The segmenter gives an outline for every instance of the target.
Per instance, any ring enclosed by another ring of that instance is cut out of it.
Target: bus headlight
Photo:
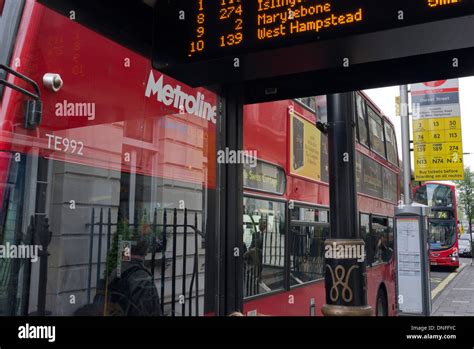
[[[450,257],[456,258],[460,255],[458,253],[458,249],[456,248],[454,248],[453,253],[447,256]]]
[[[455,262],[458,258],[458,253],[457,251],[455,252],[451,253],[453,254],[448,255],[448,257],[451,257],[451,261]]]

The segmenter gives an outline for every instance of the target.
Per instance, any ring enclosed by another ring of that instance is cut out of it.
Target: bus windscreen
[[[429,225],[430,246],[432,250],[438,250],[447,249],[453,246],[456,241],[456,226],[454,221],[444,221],[430,220]]]
[[[450,186],[439,184],[435,184],[431,183],[418,188],[415,193],[415,201],[421,204],[427,205],[431,207],[454,207],[454,197],[453,192]]]

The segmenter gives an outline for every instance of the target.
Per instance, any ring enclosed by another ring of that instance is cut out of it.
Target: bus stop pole
[[[411,165],[410,142],[409,112],[408,103],[408,85],[400,85],[400,105],[401,127],[402,150],[403,158],[403,190],[404,198],[403,202],[405,205],[409,205],[412,203],[411,196]]]
[[[328,145],[330,197],[330,215],[331,231],[330,238],[325,240],[325,286],[326,304],[322,307],[322,311],[325,316],[369,316],[373,313],[371,307],[367,305],[367,300],[365,246],[363,240],[359,238],[359,224],[357,204],[356,177],[355,166],[356,162],[355,153],[355,123],[352,116],[354,112],[354,93],[340,93],[327,96],[328,122]]]
[[[408,85],[400,85],[400,109],[403,164],[403,203],[395,211],[395,236],[397,272],[397,287],[396,291],[399,315],[417,315],[430,316],[431,310],[431,296],[429,270],[428,227],[426,217],[428,213],[427,207],[412,206],[411,176],[410,131],[409,118]],[[409,237],[411,236],[410,246],[399,242]],[[412,238],[418,234],[418,243]],[[420,285],[420,289],[415,289],[412,285]],[[418,263],[412,263],[413,258],[418,259]],[[415,268],[417,277],[412,277]],[[410,297],[405,296],[409,293]]]

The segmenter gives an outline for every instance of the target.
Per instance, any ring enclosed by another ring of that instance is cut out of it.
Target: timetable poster
[[[415,84],[411,86],[413,119],[413,131],[415,174],[415,180],[420,181],[443,180],[462,180],[464,176],[461,123],[458,79],[449,79]]]

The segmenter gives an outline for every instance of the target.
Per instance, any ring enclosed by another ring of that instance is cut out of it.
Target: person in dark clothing
[[[136,316],[161,316],[161,304],[157,289],[151,273],[144,267],[144,260],[149,246],[145,240],[140,240],[137,242],[132,242],[131,253],[131,260],[122,262],[120,276],[117,275],[117,268],[112,272],[109,279],[108,292],[108,311],[109,315]]]
[[[254,248],[257,251],[258,261],[260,268],[263,266],[263,248],[264,236],[267,232],[267,224],[266,220],[262,219],[261,219],[259,223],[259,230],[257,231],[253,237],[251,244],[250,249]]]
[[[384,262],[388,261],[391,257],[390,248],[389,248],[386,240],[384,235],[380,234],[377,244],[377,253],[379,257],[380,260]]]
[[[263,264],[263,249],[264,235],[267,230],[267,226],[266,221],[262,219],[259,223],[259,230],[254,232],[252,235],[252,239],[248,251],[246,248],[243,256],[245,265],[245,273],[251,275],[252,280],[259,280],[262,272]]]

